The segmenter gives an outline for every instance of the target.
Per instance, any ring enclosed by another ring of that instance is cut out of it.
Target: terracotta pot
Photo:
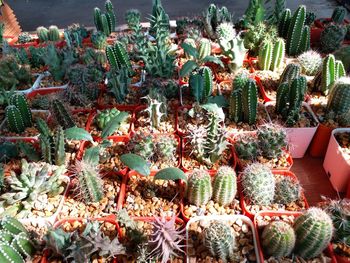
[[[309,148],[309,152],[312,157],[324,157],[326,153],[329,140],[331,136],[331,134],[334,128],[329,127],[324,125],[325,124],[320,123],[317,129]]]

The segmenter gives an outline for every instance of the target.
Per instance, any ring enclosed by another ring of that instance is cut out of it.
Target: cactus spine
[[[287,39],[288,30],[290,23],[292,15],[290,9],[286,9],[282,12],[278,25],[278,30],[280,37]]]
[[[272,222],[264,228],[261,239],[262,239],[262,246],[265,252],[265,253],[278,259],[284,257],[289,256],[291,253],[294,247],[296,239],[293,227],[287,223],[282,221],[276,221]]]
[[[290,83],[292,80],[300,76],[301,69],[299,65],[291,63],[287,65],[282,74],[279,81],[279,84],[286,82]]]
[[[29,105],[24,94],[18,93],[13,95],[12,95],[9,102],[10,105],[14,105],[19,111],[23,119],[24,124],[26,127],[30,127],[32,124],[32,113],[31,113]]]
[[[283,176],[281,179],[277,180],[276,181],[275,198],[275,202],[279,204],[289,204],[296,201],[300,199],[301,193],[301,187],[299,182],[293,180],[289,177],[287,177]]]
[[[94,23],[97,30],[102,32],[107,36],[108,36],[113,32],[115,31],[116,21],[116,17],[114,12],[114,8],[112,2],[109,0],[105,1],[105,7],[106,11],[104,14],[98,7],[94,8]]]
[[[188,182],[187,197],[188,201],[192,204],[198,206],[204,205],[208,203],[212,196],[212,191],[211,178],[207,171],[201,170],[196,170],[194,171],[193,171],[189,178]]]
[[[212,256],[220,259],[224,262],[235,262],[236,259],[234,255],[234,251],[236,246],[235,236],[233,231],[230,226],[222,222],[212,222],[204,231],[204,243],[207,248]]]
[[[42,27],[38,27],[36,30],[36,32],[41,43],[42,42],[47,42],[49,40],[48,33],[48,29],[44,27],[40,26]]]
[[[330,91],[330,88],[332,85],[337,79],[345,76],[345,70],[343,65],[341,61],[339,60],[335,60],[335,59],[334,55],[330,54],[324,59],[323,63],[321,77],[321,92],[326,95],[328,95]]]
[[[26,129],[24,128],[28,127],[32,126],[32,115],[27,101],[24,94],[14,94],[9,100],[9,106],[7,106],[6,111],[6,115],[7,121],[10,131],[12,131],[17,133],[21,133]]]
[[[213,200],[221,205],[225,206],[231,203],[235,196],[237,192],[237,188],[236,175],[235,171],[230,167],[228,166],[223,166],[221,167],[220,167],[214,180],[213,187]]]
[[[257,163],[253,163],[245,168],[242,174],[242,185],[245,196],[249,199],[252,204],[263,205],[268,205],[272,203],[274,199],[275,185],[275,180],[274,176],[268,167],[264,166],[263,164]]]
[[[309,76],[315,76],[318,72],[322,64],[322,58],[320,54],[312,50],[305,52],[298,56],[298,61],[301,66],[302,70],[303,73]]]
[[[256,121],[257,114],[258,100],[258,93],[257,86],[254,80],[250,79],[249,79],[244,87],[243,86],[242,93],[242,102],[243,116],[243,120],[250,125],[255,123]]]
[[[328,214],[322,210],[318,208],[311,208],[299,216],[294,223],[294,228],[296,236],[295,253],[305,259],[313,258],[319,255],[328,245],[331,240],[333,232],[333,226],[332,221]]]
[[[336,81],[333,86],[329,95],[327,106],[327,110],[328,112],[332,111],[333,112],[338,116],[340,116],[350,112],[350,78],[346,77],[343,77]]]

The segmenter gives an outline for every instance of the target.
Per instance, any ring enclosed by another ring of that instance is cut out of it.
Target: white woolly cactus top
[[[323,210],[319,208],[315,207],[311,207],[304,213],[310,215],[314,220],[328,222],[326,223],[333,224],[331,219],[329,215]]]
[[[224,22],[225,23],[221,23],[217,28],[217,34],[219,38],[227,39],[227,40],[235,38],[236,34],[236,32],[232,23],[228,23]]]

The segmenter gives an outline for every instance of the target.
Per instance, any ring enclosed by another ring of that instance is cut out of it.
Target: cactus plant
[[[285,176],[282,177],[276,180],[275,198],[275,202],[279,204],[289,204],[296,201],[300,199],[301,195],[301,191],[302,189],[300,185],[299,181],[293,180],[292,178]]]
[[[320,38],[320,45],[322,52],[326,53],[330,53],[335,51],[340,48],[346,34],[346,29],[342,26],[334,24],[331,24],[326,27],[322,32]]]
[[[343,6],[337,6],[334,10],[332,14],[332,16],[331,18],[333,22],[337,24],[341,24],[343,23],[346,16],[347,11],[346,10]]]
[[[97,30],[102,32],[107,36],[108,36],[113,32],[115,31],[116,22],[116,18],[113,5],[111,1],[107,0],[105,3],[105,8],[106,12],[104,14],[99,8],[95,7],[94,10],[94,23]]]
[[[315,76],[319,70],[322,64],[322,59],[321,55],[317,52],[313,50],[309,50],[309,51],[303,53],[297,57],[297,59],[301,67],[303,73],[309,76]]]
[[[201,103],[205,103],[208,98],[212,94],[213,90],[213,77],[211,69],[205,66],[200,68],[196,71],[193,71],[190,76],[189,83],[191,90],[192,94],[197,102]]]
[[[218,171],[214,179],[213,186],[213,195],[212,197],[215,202],[218,203],[223,206],[229,205],[235,197],[237,192],[237,188],[236,175],[235,170],[228,166],[221,166],[218,170]]]
[[[104,129],[110,120],[111,120],[119,114],[120,112],[118,109],[114,108],[110,109],[107,109],[100,112],[98,114],[96,117],[96,121],[99,128],[102,130]]]
[[[283,150],[287,145],[287,135],[285,130],[281,127],[277,125],[273,124],[267,124],[259,126],[257,133],[258,142],[259,148],[261,151],[262,156],[268,159],[270,159],[277,158],[281,156],[283,152]]]
[[[227,8],[224,6],[220,8],[214,4],[210,4],[207,9],[203,14],[204,18],[204,26],[206,34],[212,39],[216,39],[217,37],[216,33],[217,31],[217,27],[221,24],[227,22],[227,23],[231,22],[232,18],[232,16],[229,12]]]
[[[204,231],[204,245],[209,251],[212,256],[219,259],[223,262],[236,262],[236,258],[234,254],[234,251],[236,247],[235,235],[233,231],[229,225],[219,221],[215,221],[210,224]]]
[[[148,107],[145,110],[146,113],[148,113],[151,126],[155,129],[159,129],[162,119],[167,116],[166,102],[166,98],[155,89],[151,89],[149,93],[144,99],[146,99]]]
[[[132,69],[130,59],[126,50],[123,44],[119,41],[115,42],[114,46],[108,46],[106,49],[106,53],[109,63],[114,70],[119,70],[124,66],[128,68],[130,75],[132,71]]]
[[[289,256],[294,248],[295,243],[296,239],[293,227],[289,224],[285,222],[281,221],[274,221],[265,226],[261,238],[262,242],[262,246],[264,250],[267,255],[275,257],[277,259],[284,257]]]
[[[262,70],[269,70],[271,66],[272,61],[273,49],[273,43],[270,41],[265,41],[261,43],[259,50],[258,60],[259,68]]]
[[[350,78],[346,77],[345,77],[338,79],[333,85],[330,92],[327,105],[327,112],[331,112],[335,114],[338,120],[343,120],[342,116],[348,116],[348,115],[350,111]],[[342,125],[346,124],[346,117],[343,122],[340,124]]]
[[[244,194],[249,199],[252,204],[261,205],[268,205],[272,203],[274,199],[275,187],[275,178],[270,169],[262,164],[258,163],[253,163],[245,168],[242,174],[241,180]]]
[[[242,89],[242,101],[243,117],[243,121],[251,125],[255,123],[256,122],[257,114],[258,103],[257,99],[258,97],[258,93],[257,86],[255,81],[251,79],[249,79],[246,84]]]
[[[24,32],[22,33],[18,36],[18,40],[17,42],[22,44],[27,43],[32,41],[32,37],[28,32]]]
[[[300,65],[292,63],[287,65],[282,74],[279,81],[279,84],[286,82],[290,83],[291,81],[300,76],[301,69]]]
[[[36,30],[36,32],[40,41],[41,42],[45,42],[49,41],[49,39],[48,32],[49,32],[47,28],[40,26],[42,27],[38,27]]]
[[[285,54],[285,43],[283,39],[279,38],[278,38],[275,43],[273,47],[272,62],[270,70],[274,71],[280,68],[284,60]]]
[[[278,30],[279,36],[286,39],[288,34],[288,30],[290,25],[290,22],[292,17],[291,10],[289,9],[284,9],[284,10],[281,15],[278,24]]]
[[[51,25],[48,30],[48,40],[51,41],[55,42],[60,40],[60,34],[57,26]]]
[[[242,134],[236,137],[234,145],[236,154],[238,158],[242,160],[255,160],[259,154],[260,153],[258,141],[256,137],[255,136],[247,135]]]
[[[69,111],[65,105],[60,101],[58,99],[54,99],[51,103],[51,108],[52,114],[56,121],[65,129],[70,128],[76,126],[76,125]]]
[[[141,15],[140,11],[136,9],[130,9],[126,11],[125,15],[125,19],[129,28],[130,29],[132,30],[140,23]]]
[[[22,94],[18,93],[11,96],[9,100],[9,106],[7,106],[6,111],[6,116],[10,131],[17,132],[15,133],[20,133],[24,131],[26,127],[31,127],[32,125],[32,114],[29,107],[28,103],[24,94]]]
[[[318,208],[310,208],[295,220],[293,227],[295,231],[296,237],[296,241],[294,253],[300,256],[305,259],[313,258],[321,254],[324,249],[328,246],[331,240],[333,233],[333,226],[332,221],[328,214],[322,210]]]
[[[106,35],[99,31],[96,32],[94,32],[91,36],[91,41],[94,47],[95,48],[101,50],[105,50],[107,46],[107,40]]]
[[[203,38],[199,40],[198,45],[198,58],[199,60],[203,60],[203,59],[211,54],[211,44],[210,40],[206,38]]]
[[[187,196],[189,203],[198,206],[204,205],[208,203],[212,196],[213,191],[211,183],[211,178],[209,174],[209,173],[204,170],[194,170],[190,175],[188,179]]]
[[[340,78],[345,76],[345,70],[343,65],[341,61],[337,60],[335,60],[335,57],[331,54],[330,54],[325,58],[324,58],[322,66],[322,71],[319,72],[318,76],[316,76],[316,79],[321,78],[320,90],[323,94],[327,95],[330,93],[332,85]]]

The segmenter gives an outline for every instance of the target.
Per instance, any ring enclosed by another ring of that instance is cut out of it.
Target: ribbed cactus
[[[107,36],[108,36],[113,32],[115,31],[116,21],[116,17],[115,15],[113,6],[111,1],[107,0],[105,3],[105,7],[106,11],[104,14],[99,8],[95,7],[94,10],[94,23],[97,30],[102,32]]]
[[[267,124],[259,126],[257,133],[258,140],[258,144],[261,151],[261,155],[266,158],[269,159],[277,158],[281,156],[283,152],[283,150],[287,145],[287,135],[285,130],[280,126],[273,124]]]
[[[10,97],[9,102],[9,106],[6,107],[6,115],[8,126],[11,132],[12,131],[17,133],[21,133],[26,129],[24,128],[28,127],[32,126],[32,114],[30,110],[29,106],[24,94],[15,94]]]
[[[51,25],[48,30],[48,37],[49,41],[53,41],[55,42],[60,40],[60,35],[59,30],[57,26]]]
[[[213,75],[211,69],[208,67],[204,66],[204,67],[199,68],[199,70],[193,71],[190,76],[189,83],[191,90],[191,92],[196,101],[200,103],[205,103],[208,97],[212,95],[213,89]]]
[[[280,17],[280,19],[278,23],[278,30],[280,37],[287,39],[288,31],[292,15],[290,9],[285,9],[282,13]]]
[[[330,91],[330,89],[335,81],[340,78],[345,76],[346,74],[343,64],[340,60],[335,60],[335,59],[334,55],[330,54],[325,58],[324,57],[322,68],[322,72],[320,72],[321,82],[320,90],[323,94],[328,95]]]
[[[62,103],[62,102],[57,99],[54,99],[51,103],[51,113],[57,122],[59,124],[65,129],[67,129],[76,126],[76,125],[69,111]]]
[[[272,61],[273,49],[273,43],[270,41],[265,41],[261,43],[259,50],[258,60],[259,68],[262,70],[269,70],[271,66]]]
[[[9,131],[15,132],[18,134],[22,133],[25,129],[24,121],[20,112],[14,105],[10,105],[6,107],[6,111],[5,113],[9,129],[11,130]]]
[[[242,90],[240,89],[236,89],[232,91],[229,101],[229,116],[230,120],[236,123],[240,122],[243,118],[242,105]]]
[[[279,38],[278,38],[273,47],[272,61],[270,70],[274,71],[278,69],[282,66],[284,60],[285,54],[285,43],[283,39]]]
[[[301,67],[303,73],[309,76],[315,76],[319,70],[322,64],[322,59],[321,55],[317,52],[312,50],[305,52],[300,55],[299,55],[297,59]]]
[[[234,28],[232,23],[221,23],[217,28],[216,32],[219,39],[234,39],[232,38],[236,37],[236,32]]]
[[[110,109],[107,109],[100,112],[98,114],[96,117],[96,121],[99,128],[102,130],[105,128],[109,121],[113,119],[114,118],[119,115],[120,111],[118,109],[114,108]]]
[[[244,122],[250,124],[250,125],[255,123],[256,122],[258,103],[258,91],[257,86],[254,80],[250,79],[249,79],[244,87],[243,86],[242,93],[242,100],[243,118]]]
[[[105,14],[107,18],[110,32],[114,32],[115,30],[116,22],[116,18],[114,10],[114,7],[111,1],[112,0],[106,0],[105,5],[106,12]]]
[[[9,101],[9,105],[14,105],[19,111],[23,119],[24,124],[26,127],[30,127],[32,124],[32,113],[31,113],[29,105],[26,98],[24,94],[20,93],[18,93],[11,96]]]
[[[322,52],[326,53],[330,53],[335,51],[340,48],[344,39],[346,34],[346,30],[343,26],[335,24],[329,24],[322,32],[320,38],[320,45]]]
[[[217,31],[217,27],[221,24],[227,22],[231,22],[232,18],[232,16],[228,10],[227,7],[224,6],[220,8],[214,4],[210,4],[207,9],[205,13],[203,14],[204,18],[204,25],[205,33],[212,39],[216,39],[217,37],[216,33]]]
[[[198,47],[198,58],[199,60],[203,60],[203,59],[211,54],[211,43],[209,39],[203,38],[199,40]]]
[[[245,168],[242,174],[242,185],[245,196],[249,199],[252,204],[261,205],[268,205],[272,203],[274,199],[275,185],[275,178],[270,169],[262,164],[258,163],[253,163]]]
[[[209,251],[212,256],[219,259],[223,262],[237,262],[237,258],[235,258],[234,253],[236,246],[235,235],[233,231],[229,225],[219,221],[215,221],[210,224],[204,231],[204,244]]]
[[[190,204],[192,204],[198,206],[204,205],[208,203],[212,196],[212,191],[213,193],[211,182],[211,178],[209,174],[209,173],[204,170],[194,170],[190,175],[188,181],[187,194],[187,198]]]
[[[41,26],[36,29],[36,32],[40,41],[41,42],[45,42],[49,41],[48,30],[46,27]]]
[[[196,43],[194,39],[192,38],[187,38],[184,40],[184,44],[185,43],[193,47],[194,48],[196,48]],[[193,56],[192,56],[185,52],[185,55],[187,59],[193,59]]]
[[[242,160],[255,160],[260,152],[259,147],[258,141],[256,137],[249,134],[243,134],[239,136],[238,135],[235,139],[234,147],[238,158]]]
[[[330,93],[328,98],[327,109],[328,112],[332,111],[334,113],[338,116],[344,115],[350,111],[350,78],[348,77],[343,77],[336,81],[333,86]]]
[[[98,31],[96,32],[94,32],[91,36],[91,41],[94,47],[95,48],[101,50],[105,50],[107,46],[107,37],[102,32]]]
[[[288,176],[284,176],[277,180],[276,179],[275,199],[275,203],[282,204],[289,204],[296,201],[300,199],[301,195],[301,191],[302,189],[300,185],[299,181],[294,180]]]
[[[227,166],[223,166],[219,168],[217,173],[214,179],[213,186],[213,200],[223,206],[229,205],[232,202],[236,195],[237,191],[236,173],[235,172],[231,167]]]
[[[346,14],[347,13],[345,8],[342,6],[337,6],[334,10],[332,14],[332,21],[336,23],[337,24],[342,24],[344,21]]]
[[[321,254],[324,249],[328,246],[332,238],[333,230],[333,226],[332,221],[328,214],[322,210],[318,208],[310,208],[295,220],[293,228],[294,228],[296,236],[296,241],[294,253],[300,256],[305,259],[313,258]]]
[[[274,221],[265,226],[261,237],[261,241],[264,251],[267,255],[272,256],[277,259],[289,256],[294,248],[295,243],[296,239],[293,227],[289,224],[283,221]]]
[[[135,9],[130,9],[126,11],[125,15],[125,19],[130,30],[135,30],[135,26],[136,28],[139,24],[141,19],[141,14],[139,10]]]
[[[116,41],[118,42],[115,42],[114,46],[108,46],[106,49],[106,53],[109,63],[114,70],[119,70],[123,67],[127,67],[128,69],[131,74],[132,70],[130,59],[128,54],[122,42]]]
[[[300,74],[301,70],[300,65],[292,63],[287,65],[282,74],[279,81],[279,84],[281,84],[285,82],[290,82],[294,79],[300,76]]]
[[[285,21],[284,20],[283,25],[289,23],[288,32],[286,35],[287,44],[286,45],[286,50],[289,56],[296,56],[306,51],[310,48],[310,27],[305,25],[306,12],[306,8],[304,5],[300,5],[293,15],[293,17],[291,17],[289,22]],[[284,32],[280,33],[281,36],[285,36]]]
[[[165,117],[167,113],[166,102],[166,98],[155,89],[151,89],[148,95],[149,96],[144,97],[147,101],[147,103],[148,107],[144,111],[148,113],[150,122],[152,128],[158,129],[161,123],[161,120]]]

